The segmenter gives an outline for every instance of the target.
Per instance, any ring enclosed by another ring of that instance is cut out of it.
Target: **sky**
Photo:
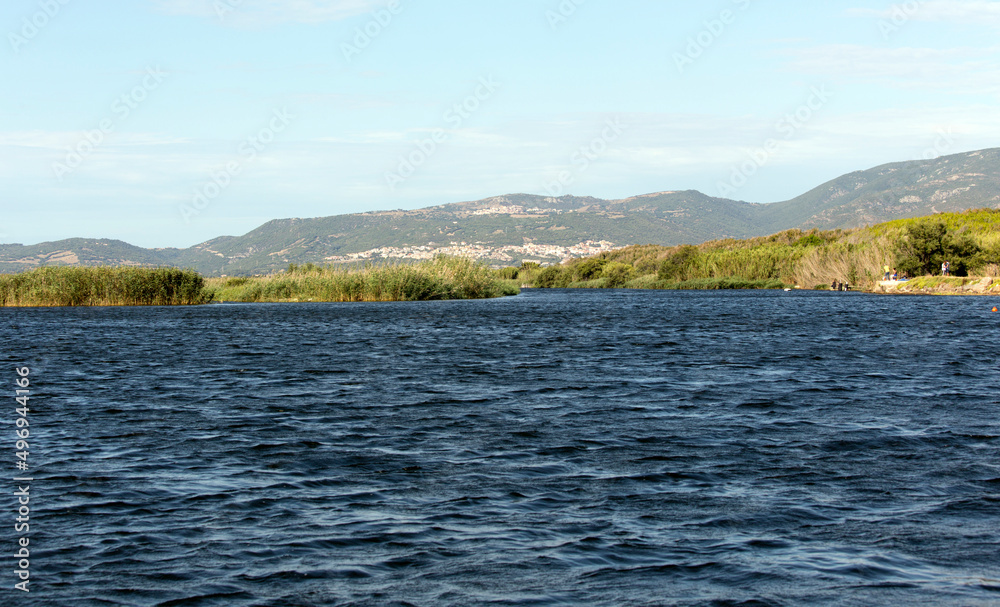
[[[4,0],[0,13],[0,87],[0,243],[31,244],[73,237],[114,238],[145,247],[187,247],[221,235],[241,235],[272,219],[424,207],[514,193],[591,196],[616,199],[653,192],[696,189],[713,196],[763,203],[787,200],[845,173],[888,163],[1000,146],[1000,0],[910,0],[903,2],[752,0],[460,0]]]

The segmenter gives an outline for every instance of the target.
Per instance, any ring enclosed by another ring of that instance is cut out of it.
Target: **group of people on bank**
[[[909,280],[909,278],[905,272],[901,276],[894,267],[890,270],[889,266],[884,266],[884,280],[888,281]]]
[[[899,275],[896,268],[891,269],[887,264],[884,268],[884,280],[887,281],[910,280],[905,272],[901,275]],[[950,276],[950,261],[945,260],[942,264],[941,268],[942,276]]]

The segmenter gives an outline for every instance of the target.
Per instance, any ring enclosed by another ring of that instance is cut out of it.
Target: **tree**
[[[899,271],[912,276],[936,274],[944,261],[950,261],[952,275],[966,276],[970,267],[976,265],[982,252],[970,235],[963,233],[951,233],[943,222],[918,222],[907,228],[907,235],[898,248],[896,266]]]
[[[949,234],[945,252],[945,256],[951,263],[951,273],[958,276],[968,276],[970,269],[983,264],[984,253],[982,249],[969,234],[960,233],[958,234]]]

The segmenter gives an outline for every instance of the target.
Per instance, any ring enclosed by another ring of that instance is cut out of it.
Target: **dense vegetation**
[[[31,306],[99,306],[134,305],[190,305],[207,303],[211,296],[204,291],[204,279],[195,271],[164,268],[104,267],[61,267],[42,267],[25,273],[0,276],[0,306],[26,307]]]
[[[192,270],[121,267],[44,267],[15,275],[0,275],[0,306],[171,305],[201,304],[214,300],[241,302],[319,301],[402,301],[487,298],[517,294],[517,284],[538,287],[678,289],[749,289],[786,287],[824,288],[836,281],[871,289],[879,281],[886,265],[912,277],[939,274],[942,261],[950,261],[953,276],[1000,276],[1000,210],[978,210],[893,221],[857,230],[808,231],[790,230],[766,237],[676,246],[637,245],[547,268],[533,263],[494,271],[470,259],[442,257],[416,264],[386,264],[354,269],[291,265],[287,271],[265,277],[204,279]]]
[[[528,264],[509,270],[523,284],[544,288],[682,288],[686,289],[777,288],[794,285],[809,288],[827,288],[834,281],[871,288],[883,277],[885,265],[912,276],[939,273],[942,261],[950,261],[953,275],[997,276],[1000,259],[1000,210],[976,210],[888,222],[871,227],[853,230],[812,231],[790,230],[766,237],[743,240],[722,240],[702,244],[670,247],[650,245],[632,246],[593,257],[544,268]]]
[[[215,278],[208,281],[208,291],[215,300],[239,302],[271,302],[304,301],[327,302],[403,301],[492,298],[518,294],[516,282],[502,278],[499,272],[469,259],[446,257],[439,257],[431,261],[414,264],[387,264],[356,269],[321,267],[310,264],[301,266],[291,265],[286,272],[263,277]]]
[[[440,257],[432,261],[409,265],[383,265],[354,269],[291,265],[286,272],[263,277],[215,278],[206,280],[195,271],[161,268],[45,267],[18,274],[0,275],[0,306],[108,306],[131,305],[195,305],[213,301],[264,302],[315,301],[319,302],[404,301],[491,298],[518,294],[516,281],[504,279],[499,272],[467,259]]]

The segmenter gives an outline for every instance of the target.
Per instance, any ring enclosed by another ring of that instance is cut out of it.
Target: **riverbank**
[[[988,277],[934,277],[930,276],[901,281],[879,281],[872,292],[890,294],[923,294],[946,295],[1000,295],[1000,279]]]
[[[899,220],[852,230],[790,230],[769,236],[742,240],[726,240],[678,246],[636,245],[551,267],[528,264],[509,269],[522,284],[543,288],[628,288],[651,289],[785,288],[795,286],[806,289],[827,290],[832,283],[846,283],[858,290],[882,291],[879,282],[889,268],[914,277],[938,272],[944,260],[950,262],[953,273],[983,276],[1000,276],[1000,210],[982,209]],[[921,285],[920,289],[976,293],[969,285],[955,284],[950,287]],[[917,288],[917,282],[901,289],[892,286],[894,291],[907,292]]]

